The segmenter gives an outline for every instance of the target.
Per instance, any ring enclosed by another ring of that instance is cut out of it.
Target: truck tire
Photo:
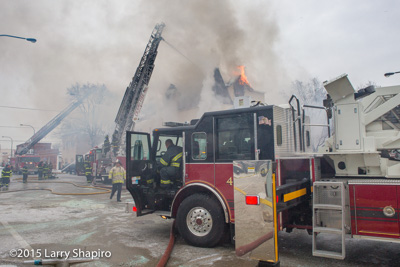
[[[186,242],[191,245],[199,247],[214,247],[219,243],[224,233],[225,227],[224,214],[221,206],[219,202],[210,196],[203,194],[195,194],[184,199],[178,209],[176,220],[179,232]]]

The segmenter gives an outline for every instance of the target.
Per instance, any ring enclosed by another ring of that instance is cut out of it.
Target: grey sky
[[[117,96],[104,117],[108,123],[113,122],[124,92],[134,73],[154,25],[162,20],[166,25],[163,37],[190,58],[197,66],[190,63],[165,44],[161,43],[148,95],[143,108],[144,112],[155,112],[166,113],[162,105],[154,107],[170,83],[176,84],[189,95],[208,86],[207,80],[214,67],[220,67],[225,79],[231,78],[236,65],[244,65],[250,82],[256,90],[267,92],[268,103],[279,104],[286,100],[278,93],[296,79],[305,81],[317,76],[322,82],[347,72],[354,87],[372,80],[382,86],[400,84],[400,75],[389,78],[382,77],[384,72],[400,70],[397,50],[400,39],[397,23],[400,7],[400,2],[394,0],[320,1],[281,1],[243,1],[224,0],[216,1],[140,1],[124,0],[120,1],[90,0],[75,1],[27,0],[1,0],[0,5],[0,33],[35,38],[39,41],[34,44],[22,40],[0,37],[0,79],[1,105],[61,110],[70,103],[66,95],[66,88],[77,82],[104,84]],[[58,113],[0,108],[0,126],[17,126],[21,123],[32,124],[37,130]],[[27,140],[32,134],[32,128],[0,128],[0,135],[12,136],[16,140]],[[1,147],[9,147],[8,141],[1,141]],[[56,139],[50,136],[47,141]]]

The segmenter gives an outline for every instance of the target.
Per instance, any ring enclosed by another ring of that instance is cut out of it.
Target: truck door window
[[[192,154],[192,158],[195,160],[205,160],[207,157],[207,137],[206,133],[193,133],[192,136],[191,150]]]
[[[281,146],[283,142],[282,137],[282,127],[281,125],[277,125],[276,127],[276,131],[277,145],[280,146]]]
[[[131,160],[148,160],[150,157],[150,153],[149,149],[150,145],[148,143],[147,135],[133,134],[131,136],[131,156]]]
[[[255,156],[254,151],[254,135],[253,131],[254,127],[252,114],[241,114],[235,117],[219,118],[216,119],[217,139],[217,147],[216,160],[233,160],[237,159],[250,160],[254,159]]]

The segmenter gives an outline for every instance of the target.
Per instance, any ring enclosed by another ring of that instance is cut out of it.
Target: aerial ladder
[[[89,94],[86,94],[73,102],[63,110],[56,116],[51,120],[37,132],[29,139],[24,143],[18,146],[17,149],[16,154],[21,155],[26,154],[33,146],[39,142],[48,134],[61,123],[62,120],[66,117],[81,104],[88,95]]]
[[[126,90],[118,112],[115,120],[116,126],[112,138],[112,144],[113,148],[118,147],[118,156],[125,156],[125,138],[126,132],[134,129],[136,119],[138,121],[138,116],[143,104],[147,91],[149,82],[155,65],[154,64],[157,54],[158,47],[162,39],[161,34],[165,26],[164,22],[156,25],[152,32],[151,36],[145,50],[138,67],[132,80]]]

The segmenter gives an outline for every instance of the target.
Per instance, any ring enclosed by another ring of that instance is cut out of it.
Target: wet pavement
[[[9,191],[20,190],[16,192],[0,193],[0,266],[29,266],[22,263],[27,260],[38,259],[51,259],[57,256],[64,257],[69,253],[69,257],[99,257],[92,262],[76,264],[73,266],[155,266],[163,254],[168,244],[172,220],[164,220],[154,214],[136,218],[133,213],[126,213],[127,202],[133,202],[130,195],[124,188],[122,196],[122,202],[118,203],[115,195],[113,200],[109,200],[109,192],[98,188],[85,188],[62,182],[72,182],[80,186],[87,186],[86,177],[60,174],[58,179],[44,183],[36,183],[34,179],[23,185],[17,178],[21,176],[13,176]],[[370,241],[347,239],[346,246],[347,258],[343,261],[312,257],[311,252],[311,237],[304,231],[296,230],[291,233],[279,233],[279,243],[281,266],[397,266],[400,259],[400,244],[384,243]],[[256,266],[258,261],[236,257],[233,245],[226,244],[213,248],[201,248],[191,247],[178,237],[171,257],[166,266]],[[326,238],[326,243],[333,246],[335,242]],[[72,193],[78,195],[56,195],[60,193]],[[52,189],[54,194],[46,190],[36,189]],[[14,253],[18,254],[14,257],[10,256]]]

